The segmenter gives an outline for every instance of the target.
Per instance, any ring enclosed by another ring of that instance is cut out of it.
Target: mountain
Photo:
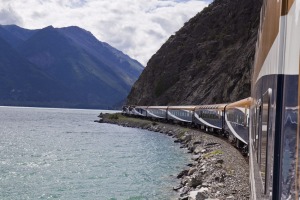
[[[127,100],[127,104],[140,105],[167,105],[210,104],[230,102],[250,96],[250,75],[255,51],[255,47],[259,22],[260,11],[262,0],[216,0],[187,22],[182,28],[169,38],[149,61],[145,69],[137,81],[132,88]]]
[[[41,90],[49,100],[42,103],[40,99],[37,98],[28,102],[26,99],[19,97],[17,105],[61,107],[92,108],[111,108],[126,98],[132,85],[137,79],[143,69],[142,65],[136,61],[105,43],[99,41],[89,32],[78,27],[55,28],[50,26],[37,30],[29,30],[14,26],[0,26],[0,38],[14,51],[13,55],[17,55],[24,62],[18,61],[19,67],[27,69],[29,67],[23,63],[29,63],[34,72],[28,72],[37,77],[44,77],[40,74],[35,73],[40,72],[47,78],[43,78],[40,82],[36,82],[37,85],[43,84],[47,86],[59,86],[54,90],[58,93],[47,93],[47,90]],[[22,74],[17,70],[12,70],[4,75],[9,77],[15,74],[22,76],[28,75]],[[31,86],[28,92],[29,97],[37,92],[35,86]],[[17,84],[28,84],[23,80],[15,80]],[[10,62],[3,67],[10,68]],[[3,85],[8,85],[8,81],[4,81]],[[12,101],[11,105],[15,105],[16,100]],[[5,103],[9,105],[9,97]],[[51,99],[56,99],[56,101],[49,101]]]
[[[62,99],[66,100],[70,99],[69,94],[64,91],[64,89],[59,84],[44,73],[36,68],[35,66],[24,58],[4,40],[0,38],[0,61],[0,78],[0,99],[1,105],[22,105],[23,101],[27,105],[36,102],[38,106],[46,103],[44,102],[54,102],[60,100],[56,97],[58,96]]]
[[[14,47],[16,47],[29,38],[35,33],[39,30],[30,30],[19,27],[15,25],[0,25],[0,37],[1,37],[10,44]]]

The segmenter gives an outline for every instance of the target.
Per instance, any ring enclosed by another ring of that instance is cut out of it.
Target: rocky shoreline
[[[174,142],[181,143],[181,148],[187,148],[188,152],[192,154],[191,161],[177,176],[181,181],[180,185],[172,187],[174,190],[178,192],[178,200],[204,200],[243,199],[249,199],[250,195],[249,174],[249,168],[247,160],[239,151],[226,141],[224,139],[213,134],[201,132],[200,130],[192,129],[174,124],[162,123],[143,119],[127,117],[120,114],[99,114],[100,120],[96,120],[96,122],[115,124],[122,126],[129,127],[140,128],[169,135],[174,138]]]

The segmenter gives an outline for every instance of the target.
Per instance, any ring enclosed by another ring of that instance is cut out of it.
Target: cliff
[[[253,62],[258,28],[261,4],[262,0],[216,0],[191,19],[174,35],[172,35],[152,57],[149,61],[146,68],[132,88],[127,99],[127,104],[138,105],[163,105],[212,104],[224,102],[230,102],[250,96],[250,82],[251,70]]]

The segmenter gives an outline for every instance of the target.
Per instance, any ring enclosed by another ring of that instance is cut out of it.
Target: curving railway
[[[255,58],[252,75],[251,92],[251,97],[236,102],[210,105],[172,106],[124,106],[122,111],[126,114],[170,122],[189,124],[204,130],[216,132],[223,135],[237,147],[248,153],[249,157],[251,192],[251,200],[266,199],[278,200],[283,199],[300,199],[300,130],[299,123],[300,117],[299,113],[300,95],[299,79],[300,61],[300,0],[264,0],[261,12]]]

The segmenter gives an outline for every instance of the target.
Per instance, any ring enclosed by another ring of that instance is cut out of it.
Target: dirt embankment
[[[174,190],[178,191],[178,199],[182,200],[227,199],[249,199],[250,192],[249,179],[249,167],[246,158],[234,147],[222,138],[211,133],[205,133],[199,130],[192,129],[174,124],[170,124],[152,121],[143,119],[128,117],[118,114],[105,114],[100,115],[102,123],[107,123],[116,124],[122,126],[146,129],[168,135],[174,138],[174,142],[178,142],[181,143],[181,148],[187,148],[188,152],[192,154],[192,159],[182,171],[178,173],[177,178],[181,179],[181,184],[177,186],[174,186]]]

